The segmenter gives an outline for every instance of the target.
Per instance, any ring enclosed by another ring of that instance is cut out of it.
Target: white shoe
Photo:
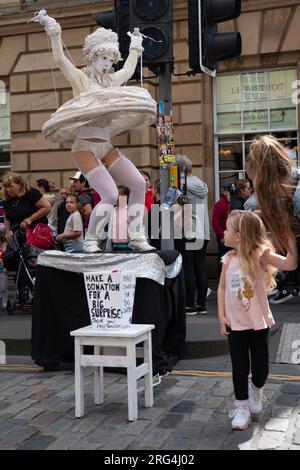
[[[97,237],[89,237],[85,239],[83,243],[83,252],[88,254],[99,253],[102,251],[98,246],[98,241]]]
[[[253,384],[251,380],[250,379],[248,387],[249,401],[249,405],[250,411],[252,416],[258,416],[262,411],[263,406],[263,402],[267,400],[263,393],[263,386],[262,388],[258,388]]]
[[[251,417],[250,410],[248,406],[239,406],[230,412],[229,417],[232,418],[231,427],[234,430],[246,430],[251,422]]]
[[[128,245],[129,248],[134,251],[149,252],[157,251],[155,247],[151,246],[147,241],[145,234],[143,230],[141,230],[141,231],[130,234],[130,241]]]

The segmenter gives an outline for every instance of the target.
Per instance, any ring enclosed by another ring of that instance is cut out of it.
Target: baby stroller
[[[30,311],[32,307],[37,266],[37,256],[45,250],[43,250],[27,243],[26,242],[26,232],[20,229],[18,229],[11,235],[3,260],[5,268],[9,271],[13,271],[15,278],[15,286],[13,295],[10,294],[7,303],[7,315],[13,315],[14,311],[20,309]]]

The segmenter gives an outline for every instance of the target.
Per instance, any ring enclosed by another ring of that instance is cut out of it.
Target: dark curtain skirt
[[[90,320],[83,275],[38,265],[33,309],[32,328],[32,357],[36,364],[43,366],[74,362],[74,339],[70,335],[70,331],[89,325]],[[164,287],[150,279],[138,278],[136,282],[136,287],[132,323],[147,324],[154,324],[156,328],[152,331],[153,373],[164,373],[171,369],[176,362],[185,343],[186,328],[185,307],[185,298],[183,274],[182,270],[175,279],[166,279]]]

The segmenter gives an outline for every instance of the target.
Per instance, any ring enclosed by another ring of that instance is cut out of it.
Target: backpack
[[[39,223],[32,227],[27,227],[26,232],[26,243],[30,244],[41,249],[46,250],[51,249],[54,243],[52,230],[47,224]]]
[[[101,198],[99,194],[95,191],[85,190],[80,193],[80,195],[88,196],[90,203],[92,207],[92,209],[100,202]]]

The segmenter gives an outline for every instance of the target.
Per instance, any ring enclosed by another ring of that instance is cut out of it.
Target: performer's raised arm
[[[55,65],[61,70],[65,77],[71,84],[73,86],[75,77],[83,73],[78,69],[72,63],[65,55],[63,51],[63,47],[61,37],[61,27],[59,23],[53,18],[48,15],[45,9],[38,12],[34,17],[32,21],[40,23],[44,27],[46,32],[50,39],[53,55]]]
[[[127,59],[122,69],[118,71],[113,74],[113,86],[120,86],[131,78],[136,68],[138,60],[144,50],[142,46],[143,36],[136,27],[133,33],[128,33],[131,39],[129,50],[129,54]]]

